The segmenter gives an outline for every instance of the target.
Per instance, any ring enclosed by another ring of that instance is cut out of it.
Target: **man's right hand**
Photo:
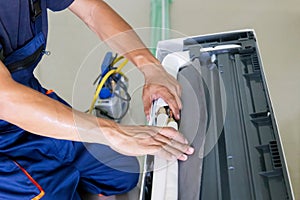
[[[172,160],[177,159],[183,161],[187,160],[189,155],[193,154],[194,149],[188,145],[188,141],[179,132],[172,128],[168,127],[142,126],[129,126],[121,125],[111,122],[111,130],[103,132],[108,142],[110,147],[122,154],[133,156],[139,156],[148,154],[152,155],[156,155],[160,157],[168,160]]]

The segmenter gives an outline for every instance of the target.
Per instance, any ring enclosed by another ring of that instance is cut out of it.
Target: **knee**
[[[128,173],[124,176],[126,176],[126,178],[123,183],[124,183],[121,193],[125,193],[131,190],[135,187],[136,187],[137,184],[139,179],[139,173]]]

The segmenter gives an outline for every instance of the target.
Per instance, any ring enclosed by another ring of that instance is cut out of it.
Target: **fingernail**
[[[188,144],[188,140],[186,138],[184,142],[186,143],[184,144]]]
[[[176,119],[180,119],[180,115],[178,113],[176,117],[178,118]]]
[[[190,147],[188,149],[188,153],[193,154],[194,152],[194,148]]]
[[[181,157],[183,161],[186,161],[188,158],[188,156],[184,154],[181,156]]]

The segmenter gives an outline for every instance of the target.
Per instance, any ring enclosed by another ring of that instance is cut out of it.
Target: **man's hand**
[[[146,47],[132,28],[108,5],[104,1],[92,0],[75,0],[70,7],[71,11],[78,16],[103,40],[113,49],[120,54],[124,56],[134,64],[145,74],[145,85],[143,95],[145,113],[148,117],[150,110],[151,104],[153,100],[160,98],[164,99],[166,103],[168,103],[174,114],[177,119],[179,118],[179,111],[181,108],[181,103],[180,98],[181,90],[179,85],[175,78],[174,78],[166,72],[159,62]]]
[[[156,64],[152,63],[154,64],[149,64],[141,67],[140,69],[144,73],[145,79],[145,83],[143,91],[144,110],[148,119],[149,117],[152,101],[161,98],[168,104],[177,120],[180,116],[179,113],[182,108],[182,104],[180,99],[181,93],[181,88],[179,84],[176,79],[166,72],[160,64]]]
[[[104,134],[108,142],[110,147],[119,152],[126,155],[135,156],[139,156],[148,154],[152,155],[156,155],[162,158],[169,160],[173,160],[178,159],[184,161],[188,159],[188,155],[191,155],[194,151],[194,149],[188,145],[188,141],[178,132],[174,129],[169,127],[163,127],[165,128],[150,126],[127,126],[116,124],[112,122],[109,126],[112,128]]]
[[[143,97],[145,114],[149,116],[151,105],[154,100],[161,98],[168,104],[174,114],[175,118],[179,119],[179,112],[182,106],[180,98],[181,93],[181,89],[176,79],[167,73],[156,58],[154,57],[135,32],[130,25],[125,22],[105,1],[91,0],[75,0],[70,7],[70,10],[85,22],[91,30],[92,30],[115,51],[124,56],[142,71],[145,77],[145,84],[143,92]],[[185,160],[187,156],[193,152],[189,147],[182,135],[173,129],[169,128],[163,128],[139,126],[120,126],[108,123],[108,127],[104,124],[99,123],[102,130],[103,134],[109,142],[111,147],[120,152],[130,155],[134,155],[155,154],[168,159],[175,157],[181,160]],[[88,135],[84,133],[85,141],[103,141],[100,143],[105,143],[103,138],[97,139],[98,135],[94,134]],[[89,129],[93,132],[99,129]],[[118,128],[110,128],[114,126]]]

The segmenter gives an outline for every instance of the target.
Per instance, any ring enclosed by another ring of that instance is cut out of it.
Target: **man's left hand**
[[[172,111],[176,119],[180,119],[180,111],[182,108],[182,103],[180,99],[181,93],[181,87],[175,78],[168,74],[163,67],[159,64],[152,64],[146,66],[140,67],[145,76],[145,83],[144,87],[143,92],[144,112],[149,120],[149,116],[152,102],[157,99],[161,98],[168,104]]]

